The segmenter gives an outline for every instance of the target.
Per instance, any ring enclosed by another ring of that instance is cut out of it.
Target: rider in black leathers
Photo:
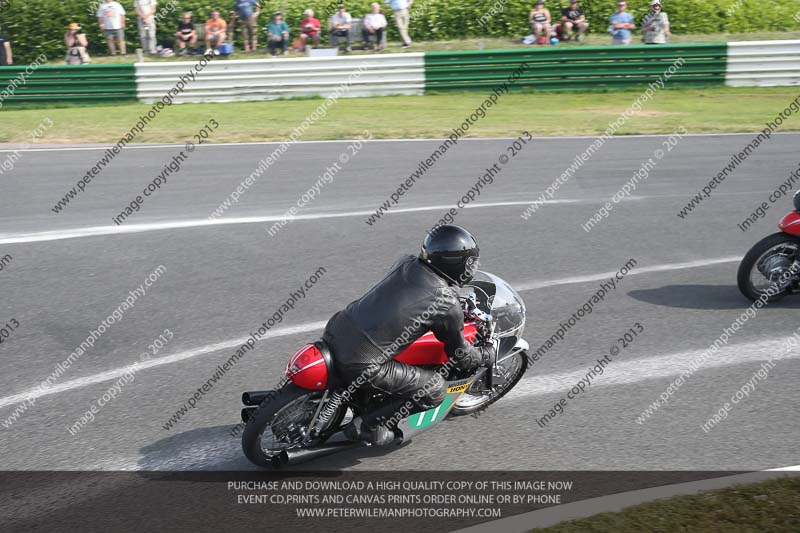
[[[438,227],[427,235],[419,257],[405,256],[398,261],[384,279],[363,296],[332,317],[326,327],[323,338],[333,353],[336,367],[341,376],[349,382],[365,382],[391,396],[380,408],[355,419],[345,430],[345,435],[352,440],[364,440],[376,445],[386,445],[394,440],[393,423],[387,423],[404,404],[411,402],[410,414],[434,408],[443,401],[446,393],[444,379],[439,373],[400,362],[394,359],[419,337],[431,330],[444,345],[446,355],[464,370],[491,364],[495,356],[492,345],[473,347],[463,337],[463,313],[456,288],[470,281],[476,269],[479,252],[477,244],[471,234],[459,226],[447,225]]]

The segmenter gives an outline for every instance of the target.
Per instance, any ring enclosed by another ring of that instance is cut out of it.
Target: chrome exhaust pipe
[[[271,458],[273,467],[277,469],[302,463],[330,455],[344,451],[361,447],[366,446],[366,442],[360,441],[356,442],[346,441],[342,442],[324,444],[316,448],[308,449],[300,448],[298,449],[284,450],[279,454]]]
[[[271,395],[276,394],[277,391],[268,390],[264,391],[250,391],[242,393],[242,403],[247,406],[259,406],[265,398]]]

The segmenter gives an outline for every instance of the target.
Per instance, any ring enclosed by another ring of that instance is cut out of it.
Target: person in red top
[[[303,44],[303,51],[306,47],[306,42],[310,39],[313,46],[318,46],[320,42],[321,26],[320,21],[314,17],[314,11],[310,9],[304,10],[304,17],[300,22],[300,38]]]

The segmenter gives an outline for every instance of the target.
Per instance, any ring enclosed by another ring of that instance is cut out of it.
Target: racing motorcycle
[[[262,467],[276,469],[370,444],[345,440],[342,429],[353,418],[368,412],[384,402],[384,393],[367,385],[357,388],[338,377],[334,362],[334,356],[322,340],[304,346],[291,357],[285,371],[285,384],[276,390],[250,391],[243,394],[242,422],[246,423],[242,436],[243,452],[251,462]],[[469,371],[464,371],[449,363],[442,344],[431,331],[419,338],[398,356],[395,360],[440,371],[445,380],[446,396],[441,404],[432,409],[401,418],[395,426],[395,446],[408,441],[420,432],[428,430],[449,416],[461,416],[482,411],[509,392],[521,379],[528,367],[528,344],[522,337],[527,313],[522,299],[512,287],[495,275],[478,271],[470,283],[462,288],[459,295],[465,318],[464,335],[468,342],[493,342],[498,356],[491,368],[483,367]]]
[[[791,293],[797,292],[800,281],[800,191],[794,194],[793,201],[795,210],[783,217],[777,226],[781,231],[768,236],[757,243],[744,257],[739,267],[737,279],[739,289],[748,298],[754,301],[765,295],[769,288],[771,293],[765,301],[771,302],[776,301]]]

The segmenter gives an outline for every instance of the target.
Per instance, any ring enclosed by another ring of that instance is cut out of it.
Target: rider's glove
[[[494,344],[489,343],[481,347],[480,348],[482,356],[482,361],[481,366],[489,368],[493,367],[495,363],[497,355],[496,350]]]

